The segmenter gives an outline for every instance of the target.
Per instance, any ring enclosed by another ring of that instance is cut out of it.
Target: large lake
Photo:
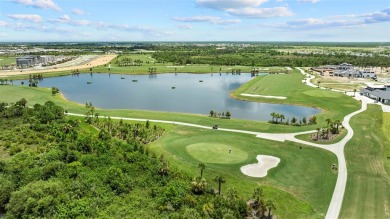
[[[77,76],[67,76],[51,78],[46,78],[39,82],[38,86],[45,87],[58,87],[67,99],[80,103],[92,102],[94,106],[101,108],[112,109],[140,109],[173,112],[182,112],[208,115],[211,110],[222,112],[230,111],[233,118],[263,121],[271,120],[270,113],[275,112],[284,114],[286,119],[294,117],[301,118],[316,114],[321,111],[317,109],[308,107],[274,104],[260,103],[236,100],[229,97],[229,93],[253,78],[248,74],[234,75],[225,73],[201,74],[189,74],[185,73],[175,74],[133,75],[127,75],[99,73],[93,74],[81,74]],[[93,82],[88,85],[87,82]],[[27,80],[24,84],[28,84]]]

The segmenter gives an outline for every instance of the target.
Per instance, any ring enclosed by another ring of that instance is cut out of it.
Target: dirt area
[[[369,78],[359,78],[339,77],[333,76],[327,71],[323,71],[323,76],[321,76],[319,72],[309,70],[309,72],[317,77],[311,82],[316,85],[319,80],[321,86],[346,91],[352,91],[356,88],[358,90],[367,86],[367,83],[374,84],[390,84],[390,68],[385,68],[375,67],[377,68],[372,68],[377,76],[377,82]]]
[[[0,77],[3,77],[17,75],[30,74],[41,73],[54,72],[67,71],[79,69],[95,67],[97,66],[106,64],[116,57],[116,55],[103,55],[101,56],[81,56],[81,57],[63,64],[49,67],[51,68],[33,69],[18,70],[6,71],[0,71]]]

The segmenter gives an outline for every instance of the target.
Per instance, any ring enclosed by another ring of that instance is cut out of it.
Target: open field
[[[62,74],[67,71],[69,75],[70,74],[72,70],[77,70],[94,68],[92,67],[96,66],[103,65],[109,62],[117,56],[115,55],[102,55],[104,56],[99,56],[84,63],[76,64],[72,66],[66,66],[66,64],[65,63],[64,67],[55,68],[53,65],[53,69],[44,69],[40,70],[36,69],[31,69],[20,71],[22,70],[5,71],[1,71],[0,74],[1,78],[2,77],[21,76],[25,78],[27,78],[29,74],[38,74],[36,73],[47,75],[45,74],[50,73],[53,75],[54,71],[58,74]]]
[[[243,85],[239,88],[231,93],[232,97],[251,101],[255,101],[286,104],[301,105],[316,107],[321,109],[324,111],[317,116],[317,123],[324,124],[325,119],[330,118],[333,120],[337,119],[341,119],[348,114],[359,109],[359,103],[353,99],[341,93],[323,90],[307,86],[301,82],[304,77],[303,75],[294,70],[292,74],[273,74],[264,76],[260,76]],[[239,95],[243,93],[263,95],[284,96],[288,98],[283,100],[266,98],[245,96]],[[316,126],[310,126],[311,130],[316,129]]]
[[[4,65],[12,65],[16,64],[16,57],[14,56],[0,56],[0,67]]]
[[[348,180],[341,213],[339,218],[390,218],[390,168],[389,170],[390,159],[385,158],[389,155],[390,147],[389,134],[389,113],[382,113],[380,107],[373,105],[369,105],[367,111],[358,115],[351,120],[351,125],[355,132],[354,136],[346,146],[345,152],[346,156],[348,171]]]
[[[323,218],[333,193],[337,172],[331,170],[332,163],[337,163],[337,159],[333,154],[320,149],[303,146],[299,150],[299,144],[288,142],[284,143],[260,139],[250,135],[234,133],[228,133],[212,130],[204,130],[179,126],[164,135],[160,140],[149,145],[149,147],[168,157],[174,167],[194,175],[199,175],[198,162],[205,162],[207,166],[204,174],[208,183],[218,186],[212,179],[215,175],[222,174],[226,179],[226,183],[221,187],[225,193],[227,188],[234,187],[246,196],[250,196],[256,185],[265,186],[266,196],[275,199],[279,208],[275,211],[278,218]],[[265,178],[255,178],[246,176],[239,170],[242,166],[258,162],[255,157],[260,154],[274,156],[282,159],[277,167],[271,169]],[[193,151],[193,144],[200,145],[201,149]],[[236,157],[228,163],[230,154]],[[229,155],[228,148],[232,146],[232,151]],[[199,153],[203,153],[202,157]]]

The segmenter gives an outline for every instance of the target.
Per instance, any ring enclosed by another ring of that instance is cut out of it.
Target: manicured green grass
[[[383,116],[383,123],[382,130],[385,137],[388,143],[389,141],[390,143],[390,113],[384,113]],[[390,144],[389,144],[384,147],[384,154],[386,158],[385,162],[385,166],[388,173],[390,173]]]
[[[315,136],[316,134],[317,133],[310,134],[306,134],[294,136],[298,139],[314,143],[319,144],[324,144],[324,145],[337,143],[338,142],[342,140],[346,135],[347,134],[347,130],[343,129],[340,129],[340,134],[336,135],[338,136],[333,139],[328,141],[317,141],[313,140],[311,136],[314,134]]]
[[[222,164],[230,164],[241,163],[248,158],[248,153],[236,147],[231,146],[224,144],[215,144],[217,143],[212,144],[205,142],[207,143],[197,143],[186,146],[187,153],[196,159],[200,161],[205,163]]]
[[[15,65],[16,63],[16,57],[14,56],[0,56],[0,66],[7,65]]]
[[[320,108],[324,111],[316,117],[319,125],[315,126],[311,126],[311,130],[324,125],[327,118],[334,120],[338,119],[342,120],[344,116],[359,109],[360,105],[357,101],[341,93],[310,87],[302,83],[303,75],[296,70],[295,70],[290,74],[273,74],[257,77],[231,93],[231,96],[241,99],[252,101],[257,101],[271,103],[278,103],[285,104],[302,105]],[[283,96],[288,98],[286,99],[275,99],[256,97],[241,96],[242,93],[277,96]]]
[[[338,162],[335,155],[323,150],[289,142],[283,143],[256,138],[250,135],[212,130],[205,130],[179,126],[174,130],[169,131],[159,140],[149,145],[149,147],[168,157],[172,166],[193,175],[199,175],[198,163],[204,161],[202,156],[198,155],[194,156],[193,151],[188,152],[188,145],[200,145],[203,155],[208,157],[210,152],[218,160],[217,156],[228,156],[229,154],[225,145],[232,145],[232,154],[237,149],[247,153],[249,157],[239,162],[236,160],[230,163],[219,163],[212,161],[206,163],[205,177],[208,183],[217,189],[217,184],[211,180],[218,174],[225,176],[227,182],[222,186],[225,193],[227,188],[234,187],[249,198],[256,186],[265,186],[267,197],[275,199],[278,204],[278,210],[275,211],[278,218],[323,218],[325,214],[332,196],[337,174],[331,170],[331,165]],[[256,156],[260,154],[278,157],[281,161],[278,166],[268,171],[268,175],[263,178],[255,178],[246,176],[240,171],[240,167],[253,163],[257,163]],[[213,145],[221,145],[222,151],[218,152],[213,151]],[[203,150],[206,146],[210,150]]]
[[[345,150],[348,172],[348,180],[341,213],[339,218],[390,218],[390,171],[389,166],[390,160],[386,158],[386,153],[390,151],[389,126],[389,115],[384,115],[379,106],[375,105],[369,105],[366,111],[352,118],[351,125],[354,130],[354,136],[346,146]]]

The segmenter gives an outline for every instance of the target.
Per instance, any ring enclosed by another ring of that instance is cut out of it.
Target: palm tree
[[[327,125],[327,138],[329,138],[329,126],[331,122],[331,119],[327,118],[329,119],[326,119]]]
[[[317,83],[318,89],[319,87],[321,82],[319,80]]]
[[[357,90],[355,88],[354,90],[354,96],[355,98],[355,94]]]
[[[274,209],[276,209],[276,205],[275,201],[271,199],[272,200],[267,200],[266,203],[266,207],[268,207],[268,218],[270,218],[271,214],[271,210]]]
[[[336,133],[339,133],[339,129],[338,131],[340,124],[341,126],[341,124],[340,120],[336,120],[334,123],[335,126],[336,124]]]
[[[206,168],[206,165],[203,163],[198,163],[198,167],[200,170],[200,178],[204,177],[203,176],[203,172]]]
[[[278,113],[275,114],[276,123],[278,123],[278,119],[280,118],[280,114]]]
[[[319,134],[321,129],[319,128],[315,129],[317,130],[317,142],[319,139]]]
[[[226,182],[224,177],[220,175],[217,175],[214,179],[215,182],[218,182],[218,194],[221,195],[221,184]]]
[[[280,117],[279,117],[282,124],[283,120],[284,118],[285,120],[285,116],[282,114],[280,114]]]
[[[207,183],[205,179],[200,177],[195,177],[191,183],[191,189],[194,194],[203,194],[207,187]]]
[[[254,201],[251,207],[252,207],[254,211],[255,209],[256,215],[261,216],[263,216],[266,209],[265,208],[263,199],[264,195],[263,190],[261,187],[257,187],[256,189],[255,187],[252,197]]]
[[[269,115],[272,117],[272,122],[274,122],[274,117],[275,119],[276,114],[277,113],[273,112]]]

